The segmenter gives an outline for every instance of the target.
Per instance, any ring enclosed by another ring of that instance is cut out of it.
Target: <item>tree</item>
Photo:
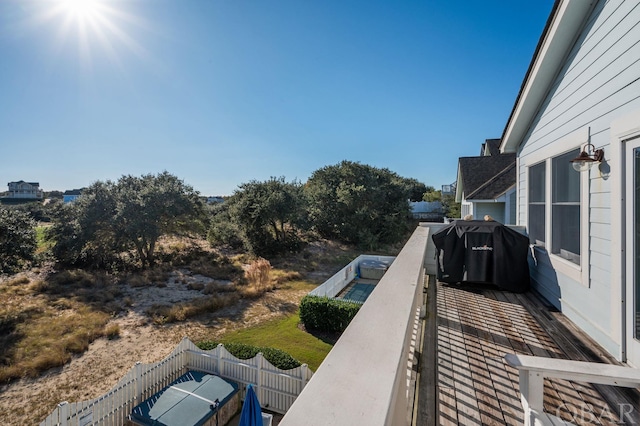
[[[28,213],[18,210],[0,208],[0,273],[12,273],[19,269],[27,262],[33,260],[37,246],[35,227],[35,223]]]
[[[440,190],[436,190],[432,187],[428,187],[429,189],[423,195],[422,200],[427,202],[442,201],[442,194]]]
[[[461,203],[455,201],[455,195],[450,194],[442,196],[442,201],[445,211],[445,216],[451,218],[461,218]]]
[[[154,264],[157,241],[164,235],[182,235],[194,232],[203,232],[203,205],[197,192],[190,186],[167,172],[156,175],[123,176],[115,183],[98,181],[84,191],[82,196],[73,203],[59,208],[55,222],[47,237],[54,241],[53,252],[57,259],[65,263],[74,264],[90,264],[100,267],[106,267],[117,261],[124,252],[134,249],[141,266],[146,267]]]
[[[115,185],[112,181],[102,182],[98,181],[85,190],[82,196],[72,203],[59,205],[55,207],[53,225],[47,230],[46,237],[53,244],[51,249],[55,258],[62,263],[73,265],[92,265],[96,267],[106,267],[114,263],[120,253],[128,249],[116,231],[114,220],[116,210]]]
[[[401,178],[402,183],[405,187],[408,194],[409,201],[414,202],[418,202],[423,200],[423,195],[427,192],[435,190],[432,186],[427,186],[423,183],[413,178]]]
[[[305,192],[309,200],[309,217],[315,228],[323,237],[336,238],[342,241],[372,248],[381,243],[393,243],[399,241],[407,230],[410,209],[408,201],[411,195],[412,182],[386,169],[381,169],[354,162],[344,161],[337,165],[327,166],[315,171],[305,186]]]
[[[118,240],[122,240],[133,245],[143,266],[150,266],[154,264],[154,255],[157,241],[164,235],[184,235],[194,231],[203,231],[203,205],[199,197],[199,193],[179,179],[166,171],[156,176],[149,174],[141,177],[125,176],[121,177],[115,187],[116,209],[114,219],[115,235]]]
[[[228,201],[223,203],[214,205],[209,207],[210,217],[210,224],[207,233],[207,239],[211,245],[227,245],[235,249],[239,249],[244,248],[244,240],[240,229],[236,221],[232,220],[229,210],[230,204]]]
[[[253,181],[240,185],[231,198],[227,201],[229,217],[240,231],[246,248],[255,254],[266,255],[299,249],[300,244],[299,231],[304,222],[305,210],[305,202],[301,184],[295,181],[289,183],[282,177],[278,178],[272,177],[265,182]]]

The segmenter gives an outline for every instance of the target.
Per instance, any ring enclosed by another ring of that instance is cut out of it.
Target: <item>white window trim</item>
[[[546,161],[545,196],[545,247],[535,247],[535,250],[547,252],[553,269],[589,288],[589,266],[590,262],[589,255],[589,177],[590,173],[581,172],[580,223],[581,234],[580,239],[580,266],[548,251],[552,242],[552,182],[551,178],[552,168],[552,159],[573,150],[580,148],[589,141],[589,128],[585,127],[574,132],[530,154],[519,157],[520,165],[526,169],[525,178],[527,189],[529,184],[529,177],[528,168]],[[528,191],[523,191],[525,199],[524,205],[526,213],[525,222],[528,227]]]
[[[620,353],[620,359],[626,361],[626,350],[627,332],[626,327],[627,315],[631,315],[632,303],[626,303],[626,237],[626,230],[623,225],[626,220],[626,212],[624,206],[623,182],[626,178],[625,169],[622,163],[623,153],[625,149],[625,141],[640,136],[640,109],[629,113],[617,119],[611,123],[610,134],[610,146],[606,156],[612,172],[616,174],[617,178],[612,179],[611,184],[612,215],[611,226],[611,261],[611,275],[614,283],[619,280],[619,285],[611,284],[611,303],[610,307],[612,322],[612,336],[617,334],[620,338],[622,343]],[[619,301],[625,301],[626,309]]]

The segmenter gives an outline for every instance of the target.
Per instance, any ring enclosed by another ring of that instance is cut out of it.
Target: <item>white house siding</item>
[[[499,202],[490,201],[488,202],[475,202],[475,210],[474,219],[479,220],[483,220],[484,216],[487,215],[491,216],[495,220],[501,223],[505,224],[505,203]]]
[[[603,147],[607,158],[611,121],[640,107],[640,1],[611,0],[598,2],[558,75],[519,149],[518,168],[518,224],[527,226],[527,168],[543,158],[557,155],[578,147],[580,143],[570,136],[582,131],[590,135],[590,142],[598,148]],[[580,267],[589,269],[587,282],[581,282],[554,269],[544,253],[539,256],[538,266],[532,268],[532,277],[536,288],[578,325],[614,355],[618,355],[620,347],[619,312],[612,312],[605,307],[612,306],[612,294],[619,294],[619,290],[611,287],[620,285],[619,280],[611,275],[611,211],[610,182],[595,168],[590,171],[588,200],[583,199],[589,206],[589,229],[582,229],[583,238],[588,237],[588,264]]]
[[[463,218],[468,215],[473,215],[474,213],[473,208],[473,204],[466,201],[462,201],[461,204],[461,218]]]

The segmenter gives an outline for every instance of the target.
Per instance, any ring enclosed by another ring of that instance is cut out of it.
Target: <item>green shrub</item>
[[[267,361],[276,367],[282,370],[288,370],[298,367],[302,364],[286,352],[275,348],[265,347],[261,347],[240,343],[227,343],[223,345],[227,351],[237,358],[242,359],[251,359],[261,352]],[[210,350],[215,349],[220,342],[210,341],[202,341],[197,344],[198,347],[203,350]]]
[[[344,330],[355,316],[360,309],[361,305],[357,303],[332,298],[308,295],[302,299],[300,306],[300,319],[307,329],[312,329],[322,331],[340,332]]]

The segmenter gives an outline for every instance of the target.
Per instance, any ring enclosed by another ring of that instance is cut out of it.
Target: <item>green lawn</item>
[[[240,343],[249,344],[257,346],[271,347],[285,351],[301,362],[307,364],[311,370],[316,371],[318,367],[332,348],[332,345],[326,343],[310,334],[303,331],[298,328],[298,324],[300,321],[298,313],[282,319],[274,320],[254,327],[233,332],[224,335],[220,340],[223,343]]]

